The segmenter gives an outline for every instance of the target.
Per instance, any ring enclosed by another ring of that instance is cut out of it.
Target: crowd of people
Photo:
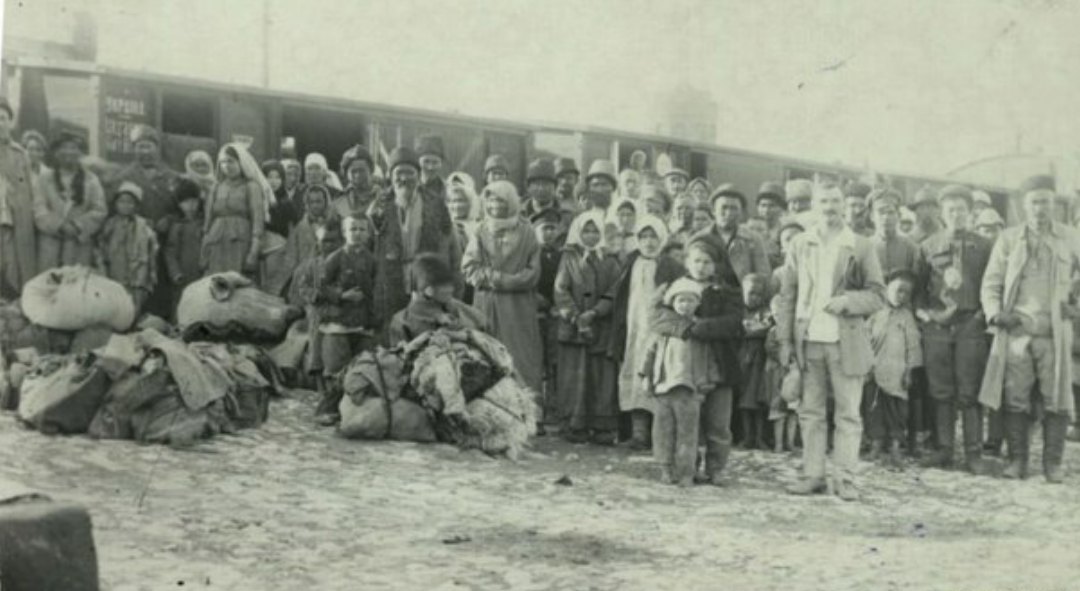
[[[858,498],[855,468],[861,454],[899,468],[913,455],[925,466],[989,473],[984,454],[1000,454],[1007,442],[1007,479],[1027,476],[1032,422],[1042,421],[1044,475],[1048,482],[1061,482],[1064,441],[1076,407],[1072,358],[1080,242],[1050,176],[1032,177],[1014,196],[1026,222],[1008,228],[987,194],[961,185],[922,189],[911,202],[890,186],[802,179],[764,183],[752,199],[731,184],[716,184],[673,166],[659,171],[638,151],[621,172],[611,160],[593,160],[583,172],[572,158],[538,158],[528,165],[523,188],[511,183],[508,161],[497,153],[486,159],[482,179],[447,170],[442,138],[430,134],[391,152],[384,172],[363,144],[345,151],[335,172],[318,153],[258,163],[241,143],[224,144],[214,159],[203,150],[188,154],[182,174],[162,162],[160,135],[150,127],[138,128],[133,162],[102,179],[85,164],[85,139],[66,132],[49,141],[33,130],[14,141],[12,107],[0,101],[0,296],[13,300],[32,276],[60,265],[88,265],[126,287],[139,311],[171,320],[183,287],[208,274],[236,272],[305,310],[310,351],[303,367],[324,395],[316,413],[320,424],[334,425],[340,394],[328,383],[355,355],[381,344],[390,346],[440,326],[484,329],[507,345],[520,378],[539,394],[542,433],[572,441],[652,450],[666,483],[727,485],[726,467],[733,444],[782,452],[802,448],[804,477],[789,492],[812,495],[826,490],[826,456],[832,448],[836,494],[848,500]]]

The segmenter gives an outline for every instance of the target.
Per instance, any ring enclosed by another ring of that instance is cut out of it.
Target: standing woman
[[[208,274],[232,271],[252,276],[257,274],[262,241],[269,211],[273,204],[273,194],[258,165],[244,146],[238,143],[229,143],[222,147],[218,156],[218,180],[211,192],[206,209],[206,222],[202,253],[203,266]]]
[[[16,299],[21,292],[23,285],[37,273],[36,241],[33,206],[36,183],[33,179],[29,158],[24,148],[14,142],[11,133],[14,121],[14,113],[6,98],[0,95],[0,297]]]
[[[98,178],[82,166],[80,160],[84,153],[85,145],[82,138],[70,133],[63,133],[53,143],[50,150],[55,169],[47,170],[39,177],[38,190],[34,196],[34,217],[37,230],[38,266],[41,271],[64,265],[94,265],[94,237],[101,228],[108,213],[103,188]]]
[[[186,175],[200,186],[204,202],[209,195],[216,181],[214,170],[214,164],[211,157],[207,152],[200,150],[193,150],[186,155],[184,163]]]
[[[293,271],[286,264],[286,245],[287,239],[300,217],[291,199],[289,199],[285,187],[286,171],[283,164],[275,159],[262,162],[261,169],[274,196],[274,202],[270,207],[269,218],[266,224],[266,236],[262,253],[261,288],[272,295],[281,295]]]
[[[617,258],[605,250],[602,240],[605,220],[603,211],[594,208],[581,213],[571,224],[563,257],[556,277],[554,291],[554,309],[559,319],[558,336],[559,340],[556,411],[563,416],[551,417],[557,421],[566,423],[565,437],[568,441],[581,443],[590,439],[595,443],[610,445],[617,439],[618,419],[617,364],[609,353],[612,341],[611,324],[612,301],[607,294],[617,280],[620,269]]]
[[[507,181],[496,181],[484,187],[482,201],[487,216],[470,240],[463,256],[462,269],[466,282],[475,288],[474,306],[483,313],[491,333],[506,345],[513,358],[515,367],[525,383],[539,393],[542,387],[543,367],[542,345],[537,317],[537,300],[535,290],[540,276],[540,247],[530,224],[520,216],[521,202],[514,185]]]
[[[32,171],[36,177],[48,174],[51,170],[45,163],[47,152],[48,144],[43,134],[35,130],[31,129],[24,132],[20,139],[20,143],[26,151],[30,161],[30,166]]]

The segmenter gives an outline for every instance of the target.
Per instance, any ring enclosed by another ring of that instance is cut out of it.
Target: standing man
[[[781,277],[777,322],[781,364],[797,363],[803,371],[803,391],[798,413],[804,442],[803,457],[803,478],[787,490],[790,494],[807,495],[825,493],[827,439],[826,407],[830,389],[835,400],[836,431],[833,461],[838,471],[835,492],[844,500],[858,500],[854,480],[854,471],[858,458],[862,428],[860,405],[864,380],[872,367],[873,355],[866,319],[883,306],[883,277],[873,246],[867,238],[858,235],[845,225],[842,216],[843,194],[834,183],[815,187],[813,206],[818,225],[792,239]]]
[[[784,187],[780,183],[773,181],[765,181],[759,188],[756,205],[758,216],[765,220],[767,231],[764,237],[766,241],[766,252],[769,258],[770,264],[773,268],[777,268],[783,263],[780,249],[779,236],[782,219],[786,206]]]
[[[18,298],[25,283],[37,274],[37,260],[36,233],[33,208],[34,196],[34,177],[26,151],[14,141],[11,135],[14,122],[13,110],[6,98],[0,96],[0,256],[0,297],[7,299]]]
[[[355,215],[366,215],[369,207],[375,200],[377,193],[372,182],[374,160],[366,147],[358,144],[348,149],[343,155],[340,168],[342,176],[348,183],[342,195],[333,200],[332,206],[342,220]]]
[[[873,228],[868,217],[867,198],[871,191],[871,187],[861,182],[851,182],[845,190],[845,222],[858,234],[870,237],[873,233]]]
[[[690,242],[704,240],[713,243],[714,247],[727,252],[732,266],[740,283],[747,274],[756,274],[768,278],[772,273],[763,238],[754,232],[740,229],[746,205],[745,196],[733,189],[720,188],[711,197],[715,221],[699,233],[691,238]]]
[[[420,185],[429,193],[446,198],[446,185],[442,175],[445,159],[445,152],[442,137],[435,135],[423,135],[418,137],[415,143],[415,150],[418,154],[421,171]]]
[[[574,215],[573,211],[565,210],[560,204],[556,196],[556,172],[554,164],[549,158],[539,158],[530,163],[527,170],[526,181],[527,199],[522,207],[522,216],[532,224],[537,224],[543,217],[554,221],[558,224],[559,244],[565,238]]]
[[[956,420],[959,413],[963,428],[964,468],[973,474],[984,475],[987,467],[981,461],[983,417],[978,401],[979,388],[988,353],[987,327],[980,300],[980,289],[990,255],[991,243],[968,229],[972,197],[969,189],[958,184],[944,187],[940,195],[940,205],[946,227],[921,243],[922,260],[919,287],[915,296],[916,315],[922,327],[925,363],[929,392],[933,407],[934,430],[938,449],[922,462],[925,467],[950,468],[953,464]]]
[[[793,179],[788,181],[785,188],[785,192],[787,200],[788,213],[794,216],[810,211],[813,192],[813,185],[811,181],[807,179]]]
[[[1009,462],[1003,473],[1004,478],[1021,479],[1026,477],[1029,454],[1029,426],[1035,411],[1031,395],[1037,384],[1043,412],[1043,470],[1047,483],[1062,483],[1062,463],[1068,423],[1075,414],[1075,402],[1073,398],[1071,353],[1074,321],[1080,314],[1073,289],[1073,278],[1080,264],[1080,235],[1067,225],[1054,221],[1055,186],[1053,176],[1035,176],[1024,182],[1019,191],[1027,218],[1026,225],[1005,229],[994,247],[981,290],[981,300],[995,335],[979,401],[991,408],[1004,410],[1005,433],[1009,444]]]
[[[285,170],[284,186],[287,197],[293,204],[297,211],[304,212],[303,201],[302,203],[305,188],[302,182],[303,168],[299,160],[293,157],[282,158],[281,162]]]
[[[576,213],[580,211],[580,204],[578,201],[576,193],[578,185],[580,181],[580,172],[573,158],[562,157],[557,159],[555,163],[557,184],[556,190],[560,204],[563,208]]]
[[[610,160],[597,159],[591,164],[586,179],[587,191],[583,198],[583,207],[587,209],[598,209],[606,214],[617,188],[617,179],[614,165]]]
[[[665,185],[673,200],[686,191],[689,180],[689,174],[682,169],[673,167],[665,174],[663,178]]]
[[[936,190],[929,187],[924,187],[916,193],[913,205],[916,217],[915,229],[909,237],[919,245],[928,238],[941,230],[941,210]]]

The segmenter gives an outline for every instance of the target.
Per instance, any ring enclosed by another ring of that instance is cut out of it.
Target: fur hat
[[[86,140],[82,135],[69,130],[58,132],[49,146],[49,152],[55,152],[62,144],[70,142],[74,142],[84,154],[87,150],[87,145]]]
[[[347,179],[349,169],[354,162],[359,161],[363,161],[367,163],[370,170],[374,170],[374,161],[369,150],[363,145],[357,144],[345,151],[342,157],[340,165],[340,172],[342,176]]]
[[[428,287],[432,288],[455,283],[455,277],[449,266],[441,256],[432,253],[428,253],[417,256],[412,263],[410,270],[416,291],[422,291]]]
[[[193,180],[184,176],[179,177],[173,195],[177,204],[189,199],[201,199],[202,195],[200,185]]]
[[[404,165],[411,166],[419,172],[420,168],[417,154],[412,149],[405,146],[397,146],[391,153],[388,159],[388,171],[391,176],[395,168]]]
[[[119,197],[119,195],[126,193],[132,195],[140,204],[143,200],[143,191],[141,187],[132,181],[123,181],[118,188],[115,195],[114,200]]]
[[[484,173],[485,177],[490,171],[501,169],[509,174],[509,166],[505,157],[500,154],[492,154],[485,160]]]
[[[574,159],[567,157],[560,157],[555,162],[555,174],[556,178],[568,173],[579,174],[580,176],[580,171],[578,168]]]
[[[763,201],[773,201],[777,203],[782,207],[786,207],[786,203],[784,187],[778,182],[774,181],[766,181],[759,187],[757,199],[759,203]]]
[[[699,302],[702,297],[703,286],[697,281],[688,277],[683,277],[672,282],[665,292],[663,298],[663,302],[670,307],[675,297],[679,295],[690,294],[696,296]]]
[[[793,179],[786,182],[785,194],[788,201],[802,200],[811,199],[813,195],[813,183],[807,179]]]
[[[544,158],[539,158],[530,163],[527,170],[526,185],[533,180],[548,180],[552,182],[556,182],[556,169],[554,164],[550,159]]]
[[[1033,191],[1042,190],[1056,191],[1056,187],[1055,178],[1050,175],[1034,175],[1024,180],[1019,187],[1018,194],[1021,196]]]
[[[417,153],[418,157],[428,155],[433,155],[445,160],[445,151],[443,141],[439,135],[428,134],[417,137],[414,144],[414,149]]]

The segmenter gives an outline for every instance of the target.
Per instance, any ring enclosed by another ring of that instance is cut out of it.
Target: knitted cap
[[[702,295],[702,286],[699,282],[688,277],[684,277],[673,281],[664,294],[663,300],[666,305],[670,306],[676,296],[687,294],[695,296],[700,302]]]

